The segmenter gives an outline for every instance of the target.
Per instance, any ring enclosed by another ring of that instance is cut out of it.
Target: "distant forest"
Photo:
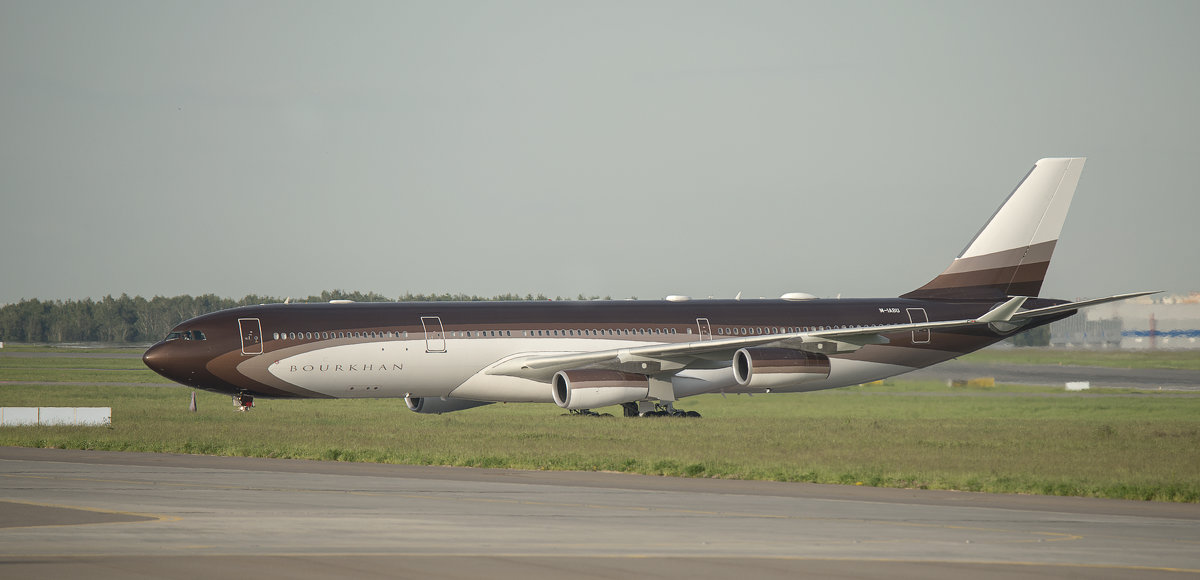
[[[42,343],[77,342],[144,343],[160,341],[177,323],[200,315],[238,306],[284,302],[282,298],[252,295],[236,300],[213,295],[164,297],[158,296],[149,299],[123,294],[119,297],[106,296],[98,300],[91,299],[59,301],[26,300],[0,307],[0,341]],[[332,290],[290,302],[327,302],[331,300],[352,300],[358,302],[425,301],[549,300],[545,295],[523,295],[508,294],[491,297],[449,293],[433,295],[407,293],[394,299],[373,292],[367,293]],[[579,295],[578,299],[584,300],[598,298]]]

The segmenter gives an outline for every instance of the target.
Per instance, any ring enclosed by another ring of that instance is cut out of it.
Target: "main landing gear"
[[[239,393],[232,396],[233,403],[239,412],[243,412],[252,408],[254,404],[254,400],[252,395],[245,393]]]
[[[603,414],[595,412],[589,409],[573,409],[568,411],[565,415],[572,416],[579,416],[602,417],[612,417],[612,415],[608,413],[603,413]]]
[[[631,402],[622,404],[625,417],[677,417],[700,418],[701,416],[698,412],[675,409],[672,402],[661,403],[655,402]]]

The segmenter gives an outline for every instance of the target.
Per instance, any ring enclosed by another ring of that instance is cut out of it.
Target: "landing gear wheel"
[[[601,417],[612,417],[613,415],[609,413],[600,414],[589,409],[573,409],[568,411],[564,416],[578,416]]]
[[[700,418],[701,416],[698,412],[692,411],[685,411],[674,408],[673,403],[669,402],[665,404],[661,403],[654,403],[654,410],[649,410],[639,413],[643,417],[675,417]],[[637,403],[628,403],[622,405],[626,410],[626,416],[630,416],[630,405],[637,405]]]

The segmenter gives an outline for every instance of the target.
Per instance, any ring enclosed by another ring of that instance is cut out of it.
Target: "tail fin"
[[[1038,296],[1084,164],[1085,158],[1050,158],[1039,160],[982,229],[944,272],[920,288],[901,296],[905,298],[934,299],[1002,299],[1008,296]]]

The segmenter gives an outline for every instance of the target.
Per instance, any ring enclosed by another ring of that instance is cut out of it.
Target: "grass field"
[[[0,381],[49,382],[145,383],[170,385],[174,384],[146,368],[139,358],[98,358],[90,357],[71,358],[69,354],[79,354],[74,350],[60,351],[56,349],[51,352],[68,355],[42,358],[0,356]],[[49,352],[49,349],[35,349],[25,348],[15,352]],[[112,354],[88,350],[88,354]],[[10,349],[6,345],[5,352]]]
[[[408,412],[402,400],[262,400],[251,413],[235,413],[228,397],[198,391],[199,413],[187,412],[190,389],[72,385],[0,385],[0,406],[112,406],[112,427],[11,427],[0,429],[0,445],[186,453],[530,469],[601,470],[696,477],[714,477],[1196,502],[1200,501],[1200,394],[1067,394],[1058,389],[1001,386],[991,389],[951,390],[940,382],[896,382],[805,394],[689,397],[681,406],[702,412],[704,419],[633,419],[564,416],[554,405],[495,405],[435,417]],[[136,359],[39,359],[0,357],[0,381],[37,372],[144,373],[144,383],[157,378]]]

